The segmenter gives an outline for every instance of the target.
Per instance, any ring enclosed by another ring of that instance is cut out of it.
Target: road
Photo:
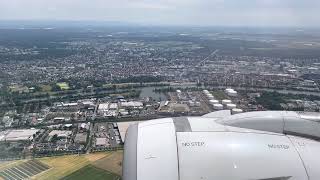
[[[89,133],[89,137],[86,148],[86,153],[89,154],[91,150],[92,145],[92,141],[94,132],[93,130],[94,126],[94,121],[96,120],[98,107],[99,107],[99,101],[98,99],[96,106],[91,120],[92,122],[90,124]]]
[[[202,65],[202,63],[204,63],[212,56],[217,54],[219,52],[218,48],[217,50],[213,51],[210,55],[198,63],[196,66]],[[204,64],[204,65],[205,65],[206,64]]]
[[[116,141],[115,136],[116,136],[115,133],[113,125],[112,126],[113,128],[112,129],[108,129],[108,131],[110,135],[111,140],[110,138],[109,140],[109,144],[110,142],[111,147],[117,147],[118,145]],[[112,137],[114,138],[111,138]]]
[[[203,65],[201,64],[206,62],[204,61],[206,61],[211,57],[214,55],[215,55],[220,51],[217,49],[215,50],[208,56],[201,61],[196,65],[193,67],[197,67],[201,65]],[[190,71],[188,69],[184,69],[182,73],[180,74],[180,78],[184,76],[182,75],[185,75],[187,71]],[[194,70],[193,68],[192,71]]]

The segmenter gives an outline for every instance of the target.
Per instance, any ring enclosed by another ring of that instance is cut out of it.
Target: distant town
[[[131,123],[158,118],[181,116],[200,116],[219,110],[229,110],[234,114],[251,111],[278,110],[320,112],[320,55],[318,50],[320,46],[320,35],[299,34],[294,29],[284,36],[279,32],[257,34],[238,30],[232,33],[227,29],[179,29],[173,28],[137,29],[119,27],[113,28],[73,29],[75,28],[32,28],[0,29],[0,33],[8,34],[0,38],[0,161],[34,157],[55,156],[69,154],[81,154],[122,149],[126,130]]]

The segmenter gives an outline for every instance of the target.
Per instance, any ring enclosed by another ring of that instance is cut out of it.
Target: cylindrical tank
[[[235,97],[236,95],[237,97],[237,91],[233,90],[235,89],[227,88],[229,89],[225,89],[225,93],[229,96]]]
[[[243,112],[243,110],[241,109],[235,108],[231,110],[231,114],[233,115],[234,114],[238,114]]]
[[[224,105],[233,103],[232,102],[232,101],[227,99],[223,99],[225,100],[222,100],[222,104]]]
[[[231,91],[235,91],[234,90],[230,88],[226,88],[228,89],[225,89],[226,94],[227,93]]]
[[[214,96],[212,94],[208,94],[210,95],[207,95],[208,99],[212,100],[213,98],[214,100]]]
[[[211,105],[218,104],[219,104],[219,101],[217,100],[211,100],[209,101]]]
[[[210,93],[206,93],[206,96],[214,96]]]
[[[210,92],[207,90],[203,90],[203,94],[204,93],[206,94]]]
[[[234,104],[226,104],[226,108],[231,110],[232,109],[236,108],[236,105]]]
[[[223,105],[221,104],[214,104],[213,107],[215,110],[223,110]]]
[[[237,96],[237,91],[231,91],[227,92],[227,95],[233,97]]]
[[[200,107],[201,105],[201,104],[198,100],[196,103],[195,101],[195,106]]]

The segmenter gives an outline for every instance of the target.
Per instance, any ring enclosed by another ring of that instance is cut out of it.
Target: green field
[[[65,177],[61,179],[64,180],[89,180],[87,179],[96,180],[119,180],[120,178],[119,176],[109,172],[101,169],[89,164],[89,165],[86,166]]]
[[[68,83],[64,82],[60,83],[56,83],[56,85],[60,87],[61,90],[69,90],[70,88]]]
[[[27,179],[34,180],[58,180],[65,179],[86,180],[84,179],[93,180],[120,180],[121,176],[122,169],[122,165],[123,151],[111,151],[109,152],[100,152],[87,154],[77,155],[71,155],[48,157],[38,158],[34,160],[21,160],[4,162],[0,163],[0,172],[5,171],[10,168],[15,170],[18,166],[20,170],[28,169],[28,172],[34,170],[33,166],[35,161],[37,162],[35,167],[42,169],[42,172],[32,173],[26,173],[31,176]],[[40,168],[39,164],[43,164],[43,166],[49,168]],[[32,162],[32,165],[28,165],[28,162]],[[1,176],[0,180],[3,179]]]
[[[58,180],[67,177],[75,173],[84,171],[84,167],[92,166],[98,169],[103,171],[103,173],[111,174],[115,177],[120,176],[121,168],[120,164],[114,162],[114,157],[122,156],[122,151],[117,152],[108,152],[94,153],[82,155],[71,155],[52,157],[39,158],[38,160],[43,163],[47,165],[51,168],[44,172],[30,178],[36,180]],[[83,178],[86,179],[94,179],[92,178]],[[118,173],[120,175],[114,175]],[[96,179],[101,179],[100,177]],[[112,158],[110,159],[106,157]],[[71,178],[73,177],[75,176],[71,176]],[[100,165],[103,164],[104,166]]]

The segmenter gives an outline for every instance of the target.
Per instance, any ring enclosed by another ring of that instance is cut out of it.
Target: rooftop
[[[31,140],[33,139],[33,135],[37,133],[35,132],[38,132],[38,129],[22,129],[18,130],[9,130],[0,132],[0,141],[22,141]]]

